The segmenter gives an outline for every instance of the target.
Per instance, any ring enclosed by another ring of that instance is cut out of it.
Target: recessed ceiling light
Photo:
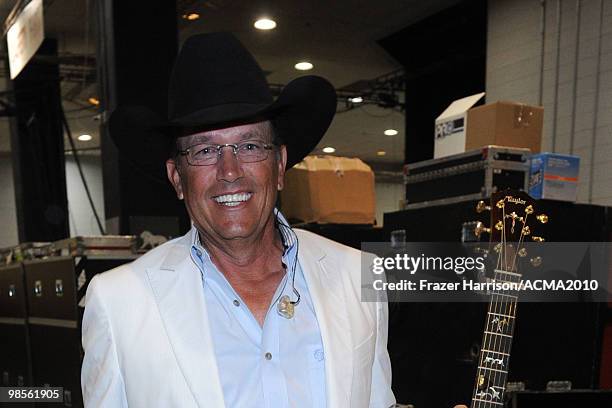
[[[385,135],[389,136],[393,136],[398,134],[398,131],[394,129],[386,129],[384,132]]]
[[[387,153],[383,150],[380,150],[376,152],[377,156],[385,156],[386,154]]]
[[[189,13],[183,14],[182,18],[187,20],[192,21],[196,20],[200,18],[200,15],[197,13],[191,12],[193,13]]]
[[[92,140],[92,136],[88,134],[83,134],[79,136],[78,135],[78,140],[81,141],[88,141]]]
[[[326,147],[325,147],[321,150],[325,153],[334,153],[336,149],[332,147],[328,146]]]
[[[361,103],[363,102],[363,98],[360,96],[355,97],[349,98],[349,101],[353,103]]]
[[[313,68],[313,64],[309,62],[305,61],[303,61],[295,64],[295,69],[303,71],[310,70]]]
[[[88,100],[89,103],[95,106],[99,106],[100,102],[98,98],[91,96],[93,97],[89,97]]]
[[[271,30],[275,28],[277,24],[274,20],[266,18],[261,18],[254,22],[254,27],[260,30]]]

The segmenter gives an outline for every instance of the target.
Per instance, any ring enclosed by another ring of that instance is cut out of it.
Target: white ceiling
[[[307,73],[327,77],[338,90],[359,80],[371,80],[401,67],[377,44],[377,40],[456,2],[452,0],[423,1],[419,0],[378,0],[374,2],[358,0],[289,0],[269,2],[267,7],[261,6],[262,2],[239,0],[213,0],[206,1],[178,0],[180,41],[192,34],[201,32],[232,31],[252,52],[264,70],[268,72],[269,83],[284,84],[305,73],[294,70],[293,65],[300,60],[306,59],[314,64],[314,69]],[[404,155],[404,114],[396,111],[367,105],[337,115],[318,149],[327,146],[334,146],[338,155],[359,157],[368,162],[383,162],[400,170]],[[60,55],[74,54],[95,57],[95,33],[91,23],[94,0],[44,0],[46,36],[58,38]],[[93,141],[76,143],[80,149],[99,146],[98,125],[95,109],[86,109],[86,99],[95,94],[95,84],[73,80],[61,84],[65,99],[65,107],[74,136],[87,132],[94,137]],[[272,17],[278,24],[275,30],[266,32],[253,29],[253,22],[260,16]],[[9,149],[6,119],[2,119],[0,125],[0,152]],[[17,0],[0,0],[0,18],[3,22]],[[200,19],[193,21],[184,20],[179,16],[187,11],[200,13]],[[382,131],[391,127],[400,132],[395,136],[385,136]],[[376,156],[377,150],[385,150],[386,156]],[[339,103],[339,112],[345,109],[344,103]]]

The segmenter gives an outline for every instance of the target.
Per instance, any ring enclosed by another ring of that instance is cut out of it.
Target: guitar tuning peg
[[[542,261],[542,257],[538,256],[535,257],[530,259],[530,262],[533,267],[538,267],[541,265]]]
[[[528,214],[532,214],[534,210],[533,211],[533,207],[532,205],[528,205],[525,209],[525,213]]]
[[[484,226],[484,225],[482,222],[478,221],[474,230],[474,234],[478,237],[484,232],[485,233],[490,233],[491,231],[491,229]]]
[[[476,212],[478,213],[482,213],[484,211],[490,211],[491,209],[492,208],[488,205],[482,200],[480,200],[477,204],[476,208]]]
[[[541,214],[536,216],[536,219],[542,223],[542,224],[546,224],[548,221],[548,216],[545,214]]]
[[[533,236],[531,237],[533,241],[538,242],[543,242],[546,240],[542,237],[538,236]]]

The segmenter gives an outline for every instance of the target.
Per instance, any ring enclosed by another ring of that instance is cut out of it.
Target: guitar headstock
[[[490,211],[490,227],[485,226],[482,222],[476,225],[475,233],[478,237],[483,233],[489,233],[493,251],[498,254],[497,268],[507,271],[516,271],[519,258],[526,258],[529,254],[525,244],[532,242],[542,242],[546,240],[538,233],[540,225],[548,223],[548,216],[544,214],[537,214],[537,202],[526,193],[521,191],[505,190],[493,194],[488,205],[481,200],[476,207],[476,212]],[[541,262],[541,258],[531,256],[530,261],[533,266],[538,266]]]

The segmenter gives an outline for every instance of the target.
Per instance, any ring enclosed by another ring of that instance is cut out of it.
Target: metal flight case
[[[44,259],[24,260],[23,266],[28,297],[28,315],[33,385],[38,386],[56,386],[64,388],[64,404],[59,406],[82,407],[82,400],[80,378],[80,371],[83,352],[81,345],[81,327],[87,286],[95,275],[136,259],[138,255],[134,254],[135,237],[111,237],[78,237],[55,242],[53,256]]]
[[[25,290],[23,266],[20,262],[7,265],[0,266],[0,338],[2,339],[0,349],[0,386],[26,386],[31,385],[31,369],[29,351],[29,340],[27,322],[27,303]]]
[[[528,187],[530,162],[530,149],[503,147],[490,145],[484,148],[450,156],[404,165],[404,181],[406,188],[406,202],[405,209],[415,209],[435,205],[447,204],[490,197],[492,193],[506,188],[527,191]]]

